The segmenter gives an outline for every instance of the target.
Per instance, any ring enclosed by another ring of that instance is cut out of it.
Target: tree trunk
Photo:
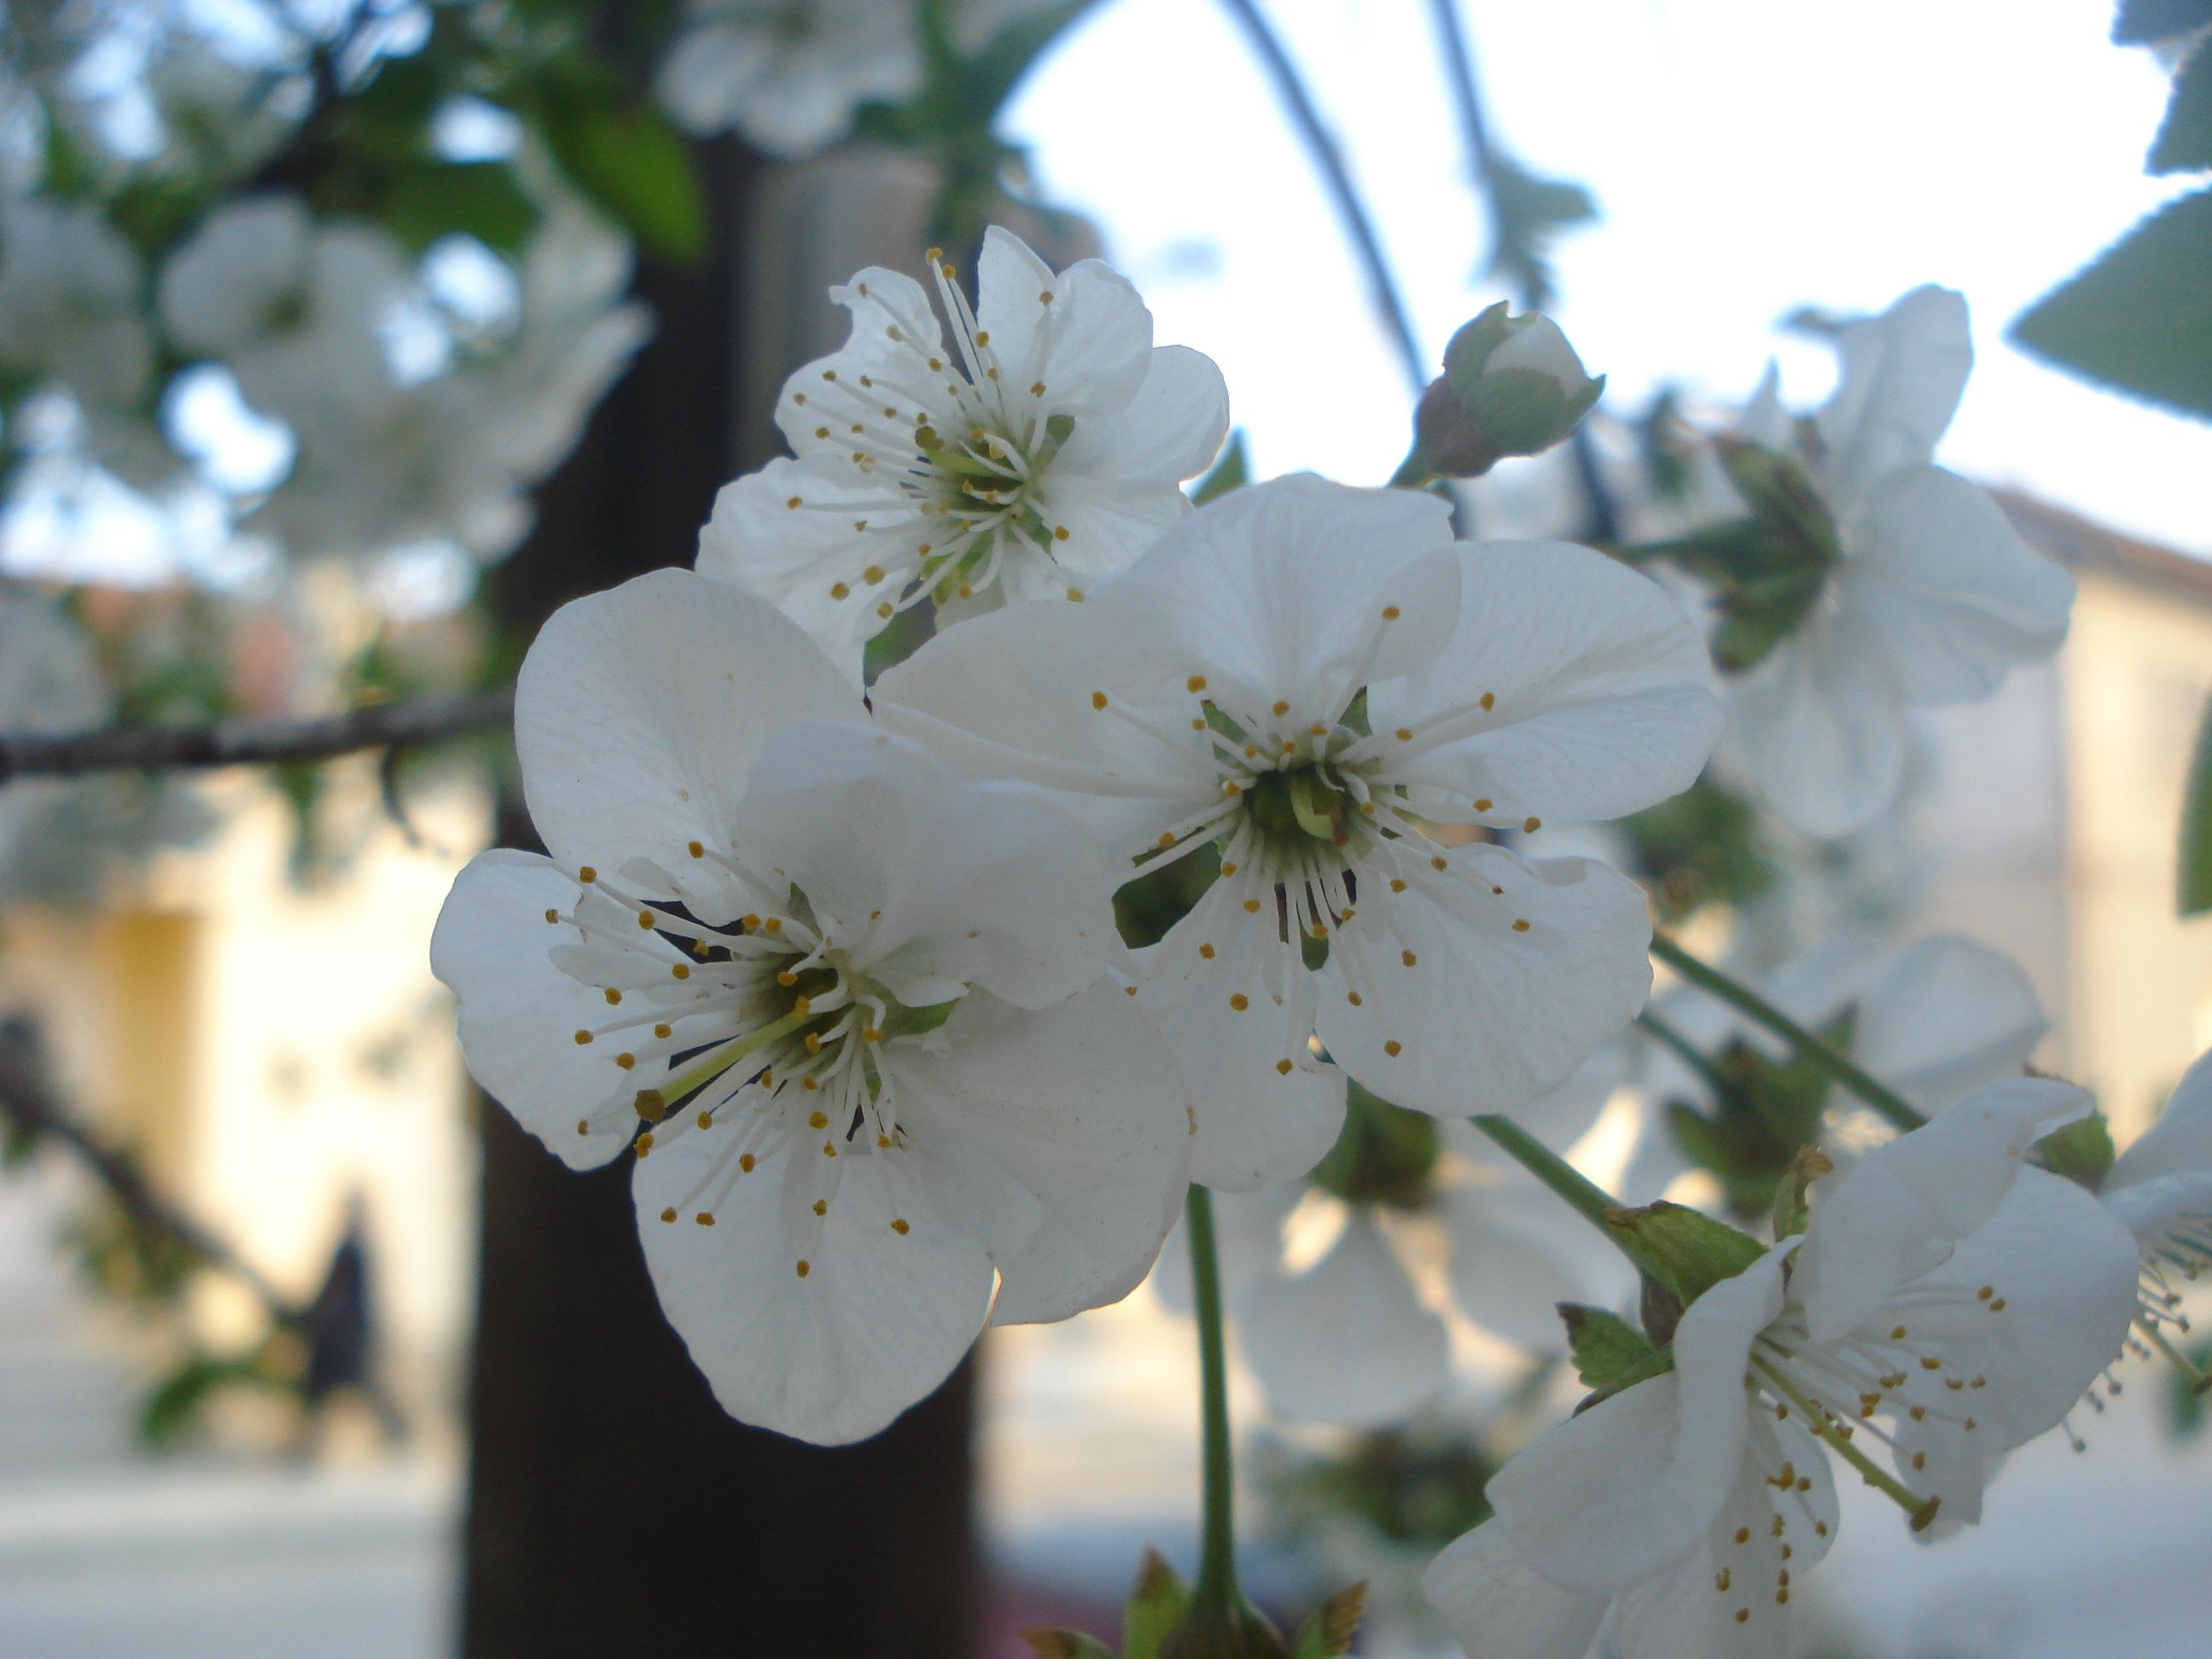
[[[586,1176],[570,1173],[489,1103],[483,1108],[483,1218],[463,1644],[469,1659],[597,1659],[661,1652],[715,1659],[965,1659],[973,1652],[976,1578],[970,1497],[972,1362],[884,1434],[860,1446],[827,1451],[741,1426],[724,1415],[659,1310],[635,1231],[627,1160]],[[557,604],[657,566],[689,563],[715,489],[740,468],[759,416],[740,406],[763,378],[743,363],[746,227],[758,168],[730,145],[702,152],[717,209],[712,254],[698,267],[641,266],[637,291],[656,308],[658,334],[596,415],[579,451],[540,494],[538,532],[496,575],[495,602],[512,637],[524,640]],[[508,798],[501,814],[502,843],[536,846],[519,800]]]

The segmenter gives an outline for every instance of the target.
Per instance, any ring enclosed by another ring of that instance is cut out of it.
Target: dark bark
[[[627,1161],[587,1176],[569,1173],[494,1106],[483,1109],[483,1210],[464,1636],[468,1659],[607,1659],[615,1655],[679,1653],[705,1659],[965,1659],[972,1651],[976,1583],[969,1498],[970,1367],[871,1443],[827,1451],[740,1426],[724,1415],[658,1310],[635,1232]],[[539,530],[500,572],[495,600],[518,640],[562,601],[659,565],[688,563],[715,489],[751,457],[738,454],[740,242],[753,169],[732,149],[706,156],[718,209],[713,255],[702,267],[645,267],[638,288],[658,312],[659,334],[599,412],[580,451],[541,494]],[[534,846],[518,802],[506,804],[501,841]]]

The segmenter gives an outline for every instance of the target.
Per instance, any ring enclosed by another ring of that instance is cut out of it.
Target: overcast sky
[[[1833,378],[1825,349],[1775,334],[1776,320],[1804,303],[1841,312],[1875,310],[1923,281],[1960,288],[1972,307],[1979,365],[1940,459],[1989,482],[2014,483],[2132,532],[2212,554],[2212,430],[2086,387],[2024,358],[2002,336],[2021,309],[2188,182],[2146,178],[2141,164],[2165,104],[2166,77],[2147,54],[2110,46],[2106,0],[1862,0],[1849,8],[1729,0],[1462,0],[1497,136],[1529,167],[1584,182],[1606,215],[1560,247],[1561,320],[1625,413],[1664,381],[1734,401],[1778,354],[1789,400],[1809,407]],[[1263,474],[1310,466],[1356,482],[1381,482],[1403,451],[1407,404],[1403,374],[1365,304],[1357,270],[1303,154],[1224,9],[1204,0],[1107,0],[1027,85],[1011,115],[1052,200],[1092,213],[1158,314],[1161,338],[1194,344],[1219,360]],[[1352,159],[1431,353],[1495,291],[1474,277],[1487,236],[1473,207],[1425,0],[1271,0],[1269,6]]]

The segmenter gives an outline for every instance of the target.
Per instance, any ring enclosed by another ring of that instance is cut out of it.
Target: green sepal
[[[1648,1356],[1577,1402],[1571,1414],[1577,1415],[1598,1404],[1640,1383],[1674,1370],[1674,1361],[1670,1343],[1655,1346]]]
[[[1039,1659],[1115,1659],[1112,1650],[1097,1639],[1081,1632],[1055,1628],[1027,1628],[1017,1633]]]
[[[1578,1377],[1587,1388],[1601,1389],[1612,1385],[1618,1378],[1648,1361],[1656,1350],[1653,1343],[1630,1322],[1607,1310],[1581,1304],[1559,1304],[1557,1310],[1566,1328],[1569,1347]]]
[[[1249,467],[1244,434],[1242,428],[1232,430],[1222,452],[1212,469],[1192,487],[1191,498],[1194,505],[1204,506],[1249,483]]]
[[[1714,1285],[1737,1274],[1765,1254],[1765,1247],[1749,1235],[1687,1206],[1663,1200],[1647,1206],[1607,1211],[1605,1224],[1617,1242],[1650,1276],[1687,1306]]]
[[[2099,1189],[2115,1160],[2116,1150],[2108,1121],[2100,1112],[2094,1112],[2044,1137],[2037,1145],[2046,1169],[2094,1192]]]
[[[1327,1599],[1301,1626],[1294,1640],[1291,1659],[1340,1659],[1349,1652],[1364,1614],[1369,1589],[1364,1579],[1341,1589]]]
[[[1158,1659],[1168,1638],[1183,1623],[1188,1614],[1189,1594],[1188,1587],[1158,1551],[1148,1548],[1141,1561],[1137,1578],[1123,1613],[1123,1659]]]
[[[957,998],[938,1004],[911,1007],[894,1004],[888,1012],[883,1028],[885,1037],[918,1035],[939,1029],[947,1022],[959,1006],[960,999]]]
[[[1319,1189],[1355,1205],[1384,1204],[1407,1210],[1424,1208],[1431,1200],[1443,1145],[1438,1119],[1386,1103],[1355,1081],[1348,1085],[1345,1124],[1335,1144],[1310,1173],[1307,1180]]]
[[[1834,1164],[1816,1146],[1808,1146],[1799,1148],[1778,1186],[1774,1204],[1772,1230],[1777,1241],[1804,1232],[1810,1215],[1808,1193],[1811,1184],[1833,1171]]]

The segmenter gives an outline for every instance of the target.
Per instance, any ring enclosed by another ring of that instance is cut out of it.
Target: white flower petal
[[[848,718],[860,712],[854,691],[805,634],[764,602],[685,571],[659,570],[562,607],[544,625],[522,665],[516,698],[516,743],[533,823],[557,859],[617,872],[634,859],[651,860],[677,878],[683,897],[712,903],[724,890],[706,861],[689,854],[688,842],[726,851],[734,807],[758,750],[778,727],[796,720]]]
[[[2107,1194],[2160,1175],[2212,1171],[2212,1053],[2206,1054],[2189,1066],[2159,1119],[2123,1152],[2114,1164],[2105,1186]]]
[[[637,1083],[614,1062],[617,1041],[574,1043],[571,1033],[597,1027],[610,1012],[600,990],[574,980],[554,965],[550,948],[574,928],[546,922],[547,913],[572,914],[580,896],[575,878],[537,854],[495,848],[475,856],[457,877],[434,929],[429,950],[433,971],[459,998],[458,1031],[471,1073],[526,1128],[574,1169],[603,1164],[628,1147],[638,1122],[626,1105],[636,1094]]]
[[[743,589],[771,602],[813,638],[856,689],[861,684],[864,643],[888,623],[878,607],[897,602],[917,563],[914,550],[927,534],[917,526],[894,526],[880,535],[855,531],[855,524],[868,521],[875,500],[854,496],[849,483],[827,466],[781,458],[722,488],[700,536],[695,567],[700,574]]]
[[[1903,720],[1896,690],[1880,653],[1849,617],[1814,614],[1792,639],[1785,640],[1751,672],[1724,682],[1723,699],[1733,738],[1767,804],[1792,827],[1810,836],[1835,839],[1866,824],[1888,808],[1902,783],[1905,751]]]
[[[1564,543],[1459,544],[1465,592],[1449,642],[1401,680],[1376,683],[1369,693],[1374,740],[1396,777],[1413,785],[1418,810],[1454,822],[1581,821],[1619,817],[1677,793],[1696,780],[1720,734],[1722,721],[1705,647],[1692,621],[1657,583],[1591,550]],[[1395,750],[1391,733],[1401,727],[1417,735]],[[1430,720],[1447,720],[1431,732],[1421,728]]]
[[[1213,1190],[1212,1202],[1223,1300],[1233,1326],[1237,1308],[1253,1288],[1275,1276],[1282,1255],[1284,1223],[1310,1190],[1304,1182],[1295,1180],[1248,1192]],[[1150,1281],[1154,1293],[1170,1311],[1188,1316],[1193,1309],[1189,1252],[1183,1219],[1179,1218],[1162,1249]]]
[[[1498,1519],[1525,1559],[1541,1563],[1545,1577],[1569,1589],[1611,1595],[1697,1548],[1705,1527],[1735,1478],[1748,1408],[1739,1384],[1734,1443],[1699,1444],[1690,1462],[1677,1455],[1676,1444],[1685,1407],[1681,1377],[1669,1372],[1638,1384],[1569,1419],[1524,1448],[1493,1475],[1486,1490]]]
[[[1966,301],[1954,291],[1924,285],[1904,295],[1884,314],[1846,328],[1836,341],[1842,368],[1837,389],[1817,418],[1827,455],[1822,471],[1832,497],[1849,512],[1879,481],[1898,468],[1927,463],[1956,409],[1973,362]]]
[[[1212,359],[1187,346],[1171,345],[1153,348],[1145,378],[1127,406],[1113,422],[1079,422],[1063,454],[1091,477],[1137,476],[1188,480],[1204,471],[1217,457],[1229,424],[1229,398],[1222,372]]]
[[[1086,419],[1117,415],[1134,399],[1150,369],[1153,319],[1133,283],[1097,258],[1079,261],[1055,277],[1042,261],[1008,231],[993,226],[987,233],[979,270],[978,344],[984,335],[1005,383],[1018,386],[1045,383],[1053,410],[1074,416],[1079,431]]]
[[[1941,935],[1919,941],[1867,987],[1854,1029],[1852,1051],[1859,1064],[1894,1087],[1926,1113],[1938,1112],[1978,1088],[2018,1074],[2051,1024],[2026,974],[2003,954],[1959,935]]]
[[[748,1174],[728,1170],[738,1120],[670,1139],[639,1164],[633,1185],[641,1240],[661,1305],[726,1410],[741,1420],[823,1445],[848,1443],[873,1434],[939,1385],[981,1329],[991,1299],[992,1267],[961,1214],[943,1206],[914,1160],[899,1152],[846,1159],[819,1218],[811,1206],[825,1188],[827,1163],[803,1142],[773,1141]],[[734,1177],[706,1226],[696,1224],[696,1194],[704,1182],[709,1191]]]
[[[1002,1168],[1042,1202],[1042,1221],[1016,1250],[996,1256],[1002,1279],[993,1323],[1048,1322],[1118,1300],[1144,1279],[1183,1200],[1190,1150],[1190,1110],[1181,1080],[1147,1021],[1119,985],[1108,981],[1036,1013],[1025,1012],[979,993],[966,999],[946,1027],[947,1053],[900,1063],[901,1114],[933,1158],[957,1158]]]
[[[1504,1528],[1492,1520],[1479,1526],[1440,1553],[1421,1577],[1424,1595],[1443,1613],[1468,1659],[1585,1659],[1607,1607],[1604,1599],[1562,1589],[1530,1566]]]
[[[1403,1267],[1369,1213],[1353,1208],[1339,1238],[1322,1259],[1302,1274],[1279,1276],[1256,1288],[1237,1306],[1238,1351],[1263,1389],[1272,1411],[1286,1419],[1370,1429],[1401,1420],[1443,1387],[1448,1375],[1448,1343],[1443,1322],[1423,1305]]]
[[[1745,441],[1778,453],[1788,453],[1792,447],[1794,422],[1780,398],[1778,366],[1771,357],[1753,393],[1737,416],[1736,434]]]
[[[1918,707],[1986,698],[2017,665],[2046,659],[2058,648],[2067,631],[2075,584],[2061,567],[2030,549],[1995,501],[1976,486],[1936,467],[1921,466],[1901,470],[1881,480],[1845,531],[1850,556],[1839,579],[1839,596],[1860,623],[1856,636],[1881,652],[1904,702]]]
[[[1535,1353],[1559,1353],[1566,1343],[1558,1304],[1607,1300],[1620,1275],[1607,1272],[1615,1259],[1602,1237],[1583,1218],[1526,1177],[1506,1176],[1491,1185],[1459,1184],[1446,1188],[1437,1211],[1449,1242],[1448,1277],[1455,1304],[1476,1324]]]
[[[2090,1110],[2089,1097],[2073,1085],[2050,1079],[2021,1079],[1985,1087],[1921,1127],[1880,1146],[1820,1194],[1798,1259],[1793,1297],[1803,1304],[1814,1340],[1830,1342],[1860,1323],[1912,1273],[1929,1267],[1929,1252],[1982,1228],[2011,1188],[2036,1139]]]
[[[971,783],[956,780],[912,741],[861,722],[805,722],[785,727],[763,749],[738,816],[748,862],[785,878],[805,895],[817,917],[835,917],[855,966],[912,1006],[942,1002],[972,983],[1027,1008],[1054,1003],[1095,981],[1121,950],[1109,899],[1114,879],[1095,837],[1043,793],[1018,783]]]
[[[1203,673],[1220,704],[1254,716],[1279,699],[1291,705],[1284,720],[1334,721],[1358,688],[1408,672],[1431,659],[1449,641],[1461,606],[1461,577],[1445,501],[1422,492],[1353,489],[1301,474],[1233,492],[1184,519],[1124,578],[1151,684],[1180,689],[1189,673]]]
[[[1312,1059],[1307,1043],[1313,1028],[1316,975],[1293,968],[1279,983],[1273,976],[1286,955],[1273,945],[1274,918],[1247,915],[1241,908],[1241,884],[1217,882],[1161,943],[1139,954],[1144,974],[1139,1000],[1159,1023],[1188,1081],[1196,1115],[1191,1179],[1211,1188],[1244,1192],[1304,1174],[1326,1155],[1341,1131],[1345,1106],[1344,1074]]]
[[[1400,1105],[1449,1118],[1517,1109],[1557,1087],[1641,1008],[1650,988],[1648,909],[1641,890],[1606,866],[1583,859],[1525,861],[1498,848],[1474,847],[1454,851],[1444,871],[1407,860],[1404,894],[1361,891],[1356,916],[1333,938],[1320,1012],[1321,1036],[1334,1059],[1375,1093]]]

